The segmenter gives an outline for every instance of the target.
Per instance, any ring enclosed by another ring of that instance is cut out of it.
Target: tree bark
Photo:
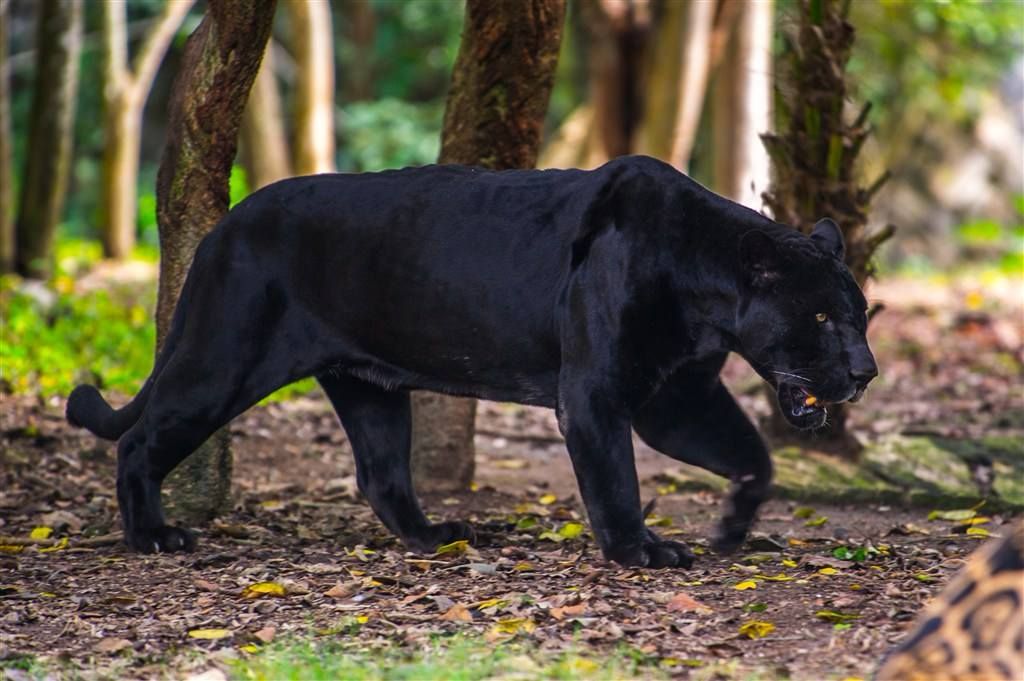
[[[194,0],[170,0],[144,39],[135,59],[133,69],[128,66],[128,44],[126,32],[126,4],[119,2],[102,2],[104,75],[103,103],[104,111],[104,150],[102,164],[102,183],[99,224],[105,257],[121,259],[129,256],[136,240],[139,147],[141,140],[143,108],[160,63],[173,37]]]
[[[0,0],[0,275],[14,271],[15,249],[13,171],[13,159],[11,131],[11,96],[10,89],[8,28],[10,4],[10,0]]]
[[[291,0],[285,4],[291,17],[292,47],[296,64],[294,165],[296,173],[301,175],[335,171],[334,71],[332,21],[329,3],[316,0]]]
[[[846,68],[855,39],[855,30],[845,17],[850,3],[834,0],[799,0],[799,24],[790,42],[795,43],[780,74],[785,81],[787,96],[777,98],[783,130],[776,134],[763,134],[762,139],[771,160],[772,179],[763,199],[776,219],[808,234],[818,219],[829,216],[840,226],[846,242],[846,262],[858,283],[863,285],[872,272],[871,259],[875,251],[893,232],[891,225],[873,236],[865,233],[869,203],[886,176],[866,187],[859,186],[855,171],[858,154],[870,131],[867,121],[868,106],[851,122],[845,114],[848,79]],[[830,448],[842,453],[855,454],[860,448],[846,430],[846,405],[836,405],[830,409],[830,424],[811,434],[817,446]],[[770,430],[776,438],[794,438],[794,433],[785,424],[776,407]]]
[[[774,1],[770,0],[741,3],[735,27],[719,65],[712,99],[713,167],[714,187],[717,192],[755,210],[760,210],[763,204],[761,194],[769,184],[769,158],[759,136],[771,131],[772,46]]]
[[[349,0],[338,7],[344,13],[346,28],[346,38],[351,47],[352,60],[345,75],[345,101],[352,102],[372,99],[374,94],[374,82],[372,57],[374,40],[376,35],[376,16],[372,0]]]
[[[287,138],[280,94],[274,70],[273,45],[271,40],[265,52],[261,66],[249,96],[244,115],[241,130],[241,153],[250,189],[255,190],[291,175]]]
[[[173,85],[169,107],[167,142],[157,177],[157,214],[161,252],[159,290],[157,308],[157,352],[167,335],[176,301],[199,242],[227,212],[229,201],[229,180],[243,111],[269,37],[276,0],[209,0],[206,16],[186,44],[179,73]],[[229,505],[231,462],[228,430],[225,426],[194,453],[170,476],[166,500],[175,513],[191,522],[207,521]]]
[[[21,192],[16,229],[16,244],[15,269],[24,276],[43,278],[49,274],[52,241],[63,210],[69,172],[73,139],[73,121],[78,81],[79,59],[82,41],[82,0],[44,0],[40,3],[36,47],[36,79],[30,117],[29,150]]]
[[[454,68],[444,116],[440,162],[478,165],[493,169],[526,168],[535,166],[558,58],[565,12],[565,0],[467,0],[462,40]],[[466,489],[474,473],[473,438],[476,401],[416,392],[413,397],[413,476],[420,491]]]

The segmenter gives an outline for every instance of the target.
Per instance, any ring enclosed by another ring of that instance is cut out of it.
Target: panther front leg
[[[687,546],[678,542],[662,540],[645,526],[640,503],[639,488],[634,461],[629,419],[617,413],[601,395],[571,390],[563,393],[559,406],[559,425],[566,442],[593,532],[604,556],[624,566],[663,567],[691,567],[694,556]]]
[[[731,480],[733,484],[725,503],[722,519],[713,541],[713,548],[720,553],[732,552],[742,545],[756,517],[758,508],[768,497],[772,476],[772,464],[768,451],[756,429],[718,378],[718,368],[680,370],[672,375],[634,417],[633,426],[639,436],[651,447],[677,460],[706,469]]]

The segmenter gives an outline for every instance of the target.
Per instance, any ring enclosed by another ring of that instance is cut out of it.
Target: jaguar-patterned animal
[[[999,540],[990,542],[974,553],[964,568],[922,614],[913,630],[902,643],[889,654],[876,675],[876,681],[1021,681],[1024,677],[1024,521],[1019,521]]]

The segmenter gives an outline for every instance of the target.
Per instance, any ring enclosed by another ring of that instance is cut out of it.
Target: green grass
[[[156,283],[117,286],[84,292],[75,291],[75,280],[101,258],[100,245],[96,242],[64,239],[57,243],[55,273],[47,285],[54,298],[49,302],[25,289],[21,279],[14,276],[0,277],[0,391],[38,395],[44,398],[54,395],[66,396],[78,383],[91,383],[106,391],[134,395],[152,369],[155,344],[155,327],[153,316],[156,300]],[[307,393],[315,388],[314,380],[308,379],[282,389],[264,401],[276,401]],[[156,262],[157,254],[153,248],[137,249],[135,259]]]
[[[258,652],[230,663],[232,678],[249,681],[332,681],[339,679],[354,681],[384,680],[405,681],[473,681],[478,679],[511,678],[524,681],[535,679],[566,679],[611,680],[639,678],[650,679],[665,678],[667,674],[656,666],[655,661],[624,647],[617,648],[605,655],[572,651],[546,652],[529,643],[493,643],[481,638],[456,636],[451,638],[436,638],[420,649],[386,647],[368,650],[365,643],[313,642],[307,641],[276,643]]]

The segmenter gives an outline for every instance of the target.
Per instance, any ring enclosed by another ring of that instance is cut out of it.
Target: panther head
[[[878,370],[866,339],[867,319],[865,298],[843,261],[844,247],[841,231],[831,219],[819,220],[809,238],[790,228],[767,231],[757,230],[746,233],[740,242],[740,257],[743,274],[736,326],[740,353],[756,371],[776,389],[779,404],[786,419],[796,428],[811,429],[825,425],[828,404],[858,400]]]

